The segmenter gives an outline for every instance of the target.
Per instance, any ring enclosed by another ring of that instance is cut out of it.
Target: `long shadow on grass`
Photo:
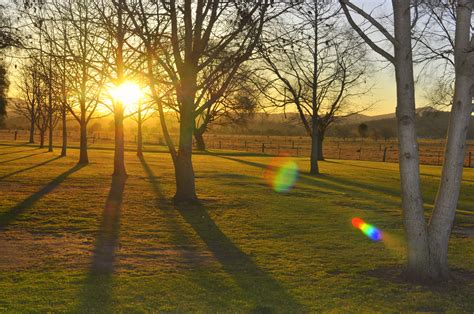
[[[111,301],[112,279],[114,270],[115,252],[118,246],[119,241],[120,219],[120,213],[122,205],[124,186],[125,188],[126,177],[113,177],[111,187],[105,205],[100,226],[93,253],[91,265],[79,302],[77,311],[81,313],[101,313],[110,312]]]
[[[16,161],[27,158],[38,155],[46,153],[46,151],[44,151],[42,152],[36,153],[28,155],[22,156],[17,158],[1,161],[0,160],[0,164],[8,163],[9,162]]]
[[[375,196],[367,193],[365,190],[373,190],[375,186],[365,184],[358,181],[353,182],[351,181],[333,177],[326,175],[322,175],[315,177],[307,175],[301,175],[299,180],[312,186],[327,189],[334,191],[347,193],[359,197],[372,199],[372,200],[397,207],[401,206],[399,201],[391,200],[385,197]],[[268,165],[264,164],[230,157],[215,155],[214,156],[251,166],[263,169],[267,169]],[[377,191],[395,197],[399,197],[399,194],[391,190],[383,188],[375,187]]]
[[[285,312],[300,312],[304,311],[304,307],[297,302],[274,278],[256,265],[254,261],[243,252],[222,232],[209,215],[206,209],[200,204],[194,205],[177,205],[176,208],[183,217],[191,226],[205,243],[212,253],[222,266],[227,273],[232,276],[236,283],[240,286],[244,293],[248,298],[256,303],[255,312],[271,312],[278,310]]]
[[[206,209],[201,205],[198,204],[189,206],[176,205],[176,210],[193,229],[206,244],[209,249],[227,273],[233,277],[235,281],[240,287],[247,298],[256,304],[254,311],[260,313],[272,312],[277,309],[289,312],[300,312],[304,311],[304,307],[298,303],[293,298],[279,283],[263,270],[256,265],[254,261],[243,252],[221,231],[208,214]],[[162,200],[160,204],[162,208],[166,208],[167,204],[162,199],[163,196],[157,180],[151,169],[143,157],[140,160],[144,169],[147,174],[157,196]],[[189,241],[184,234],[180,234],[180,241]],[[188,262],[193,262],[192,257]],[[179,232],[179,228],[175,231]]]
[[[53,158],[38,164],[22,169],[18,170],[0,177],[0,180],[2,180],[20,173],[34,169],[41,166],[45,165],[54,161],[61,158],[60,156],[56,156],[58,157]]]
[[[47,194],[51,192],[63,182],[68,176],[85,166],[83,165],[77,165],[72,168],[61,174],[55,178],[49,183],[40,190],[29,197],[6,212],[1,214],[0,215],[0,231],[2,231],[22,213],[33,206],[40,199]]]
[[[32,151],[40,148],[35,148],[33,149],[23,150],[13,151],[2,153],[0,153],[0,156],[4,155],[8,155],[20,153],[24,153],[30,151]]]

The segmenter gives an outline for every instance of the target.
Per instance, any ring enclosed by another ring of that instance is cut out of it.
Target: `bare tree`
[[[264,71],[272,73],[272,77],[269,83],[272,87],[266,94],[274,106],[296,108],[302,123],[312,140],[311,145],[310,174],[319,174],[318,160],[323,160],[323,142],[326,131],[338,117],[353,114],[363,110],[352,103],[350,98],[366,93],[365,83],[367,62],[365,58],[365,50],[360,41],[351,30],[344,30],[344,26],[336,21],[337,9],[331,1],[320,1],[308,0],[301,3],[299,7],[277,22],[270,25],[264,44],[260,47],[261,54],[266,64]]]
[[[196,118],[223,95],[241,64],[248,60],[258,42],[264,23],[269,19],[268,10],[271,1],[263,0],[252,2],[224,2],[216,0],[202,0],[195,2],[190,0],[162,1],[151,3],[139,2],[134,8],[140,13],[130,14],[136,30],[142,40],[146,50],[150,84],[160,115],[160,119],[165,139],[170,151],[175,169],[176,187],[175,202],[193,202],[197,200],[192,159],[192,140]],[[157,67],[161,68],[174,88],[180,127],[178,149],[169,136],[164,117],[163,103],[156,92],[158,83],[155,73]],[[205,72],[209,67],[224,50],[229,53],[212,67],[216,70]],[[207,92],[212,87],[215,91],[211,98],[206,98]],[[219,75],[221,84],[217,86],[216,75]]]
[[[38,114],[38,102],[36,90],[39,83],[39,75],[36,64],[31,58],[27,63],[25,63],[21,69],[19,76],[20,76],[20,80],[18,85],[19,95],[22,100],[18,102],[14,103],[13,110],[18,114],[24,117],[28,120],[30,125],[29,132],[29,143],[34,143],[35,124],[36,118]]]
[[[372,49],[394,65],[397,85],[397,121],[398,127],[400,176],[405,229],[408,245],[408,254],[407,275],[414,280],[442,280],[447,278],[449,273],[447,252],[449,239],[453,225],[461,184],[466,135],[472,110],[472,94],[474,70],[474,40],[470,34],[473,4],[471,0],[460,0],[456,2],[456,21],[454,45],[454,61],[456,81],[453,104],[451,111],[446,145],[445,158],[439,189],[429,223],[425,221],[422,195],[420,186],[419,157],[415,119],[415,101],[412,47],[412,29],[417,19],[417,14],[411,19],[411,4],[409,0],[392,1],[394,30],[393,35],[374,17],[347,0],[339,0],[349,22]],[[357,13],[393,45],[394,55],[388,52],[370,38],[368,34],[356,23],[352,16],[353,12]]]

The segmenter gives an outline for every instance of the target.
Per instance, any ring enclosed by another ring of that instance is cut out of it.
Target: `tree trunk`
[[[113,176],[126,176],[127,174],[125,169],[124,154],[124,138],[123,119],[124,121],[123,112],[123,107],[122,102],[118,101],[114,109],[115,133],[115,139],[114,162],[114,169]]]
[[[78,164],[87,164],[89,163],[87,145],[88,147],[87,140],[87,124],[84,117],[84,119],[83,120],[81,116],[80,129],[80,156]]]
[[[407,240],[408,257],[407,264],[407,274],[412,280],[423,281],[430,277],[428,239],[426,223],[424,216],[423,201],[420,187],[419,160],[417,137],[415,123],[415,99],[410,24],[410,0],[401,0],[399,1],[392,1],[394,12],[395,36],[397,43],[395,47],[395,65],[397,92],[397,107],[396,112],[399,142],[399,156],[400,178],[402,197],[402,203],[405,232]]]
[[[313,116],[312,123],[311,142],[311,146],[310,167],[310,174],[315,175],[319,174],[319,167],[318,162],[319,148],[318,150],[319,141],[317,122],[317,118]]]
[[[440,280],[449,278],[448,255],[448,248],[449,240],[454,221],[461,185],[464,160],[466,139],[472,110],[472,101],[471,88],[474,83],[474,57],[469,58],[470,40],[470,23],[472,15],[472,4],[465,0],[458,3],[457,11],[455,45],[455,92],[450,117],[445,152],[445,158],[438,193],[436,198],[432,216],[429,227],[429,245],[431,274],[434,279]]]
[[[29,143],[32,144],[34,143],[34,139],[35,125],[35,121],[33,117],[30,122],[29,137]]]
[[[53,152],[53,130],[54,132],[53,123],[53,117],[52,112],[50,107],[49,110],[49,119],[48,124],[49,124],[48,128],[49,133],[48,140],[49,140],[48,144],[48,152]]]
[[[62,145],[61,156],[64,157],[67,155],[67,120],[66,109],[64,106],[62,109]]]
[[[143,158],[143,148],[142,129],[142,123],[143,125],[141,112],[140,109],[138,113],[137,134],[137,156],[141,158],[142,156]]]
[[[46,130],[40,130],[40,143],[39,148],[44,148],[45,131]]]
[[[194,134],[194,137],[196,141],[196,146],[197,150],[201,151],[205,151],[206,149],[206,147],[205,142],[203,137],[203,133],[196,130]]]
[[[323,145],[324,137],[324,132],[319,131],[318,134],[318,160],[320,161],[324,161]]]
[[[192,143],[194,124],[193,106],[194,100],[188,97],[182,107],[180,126],[179,147],[175,164],[176,188],[176,193],[174,197],[174,201],[179,203],[181,202],[192,203],[197,201],[197,196],[195,190],[195,179],[192,161]]]

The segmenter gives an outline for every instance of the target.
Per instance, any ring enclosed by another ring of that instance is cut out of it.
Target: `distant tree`
[[[273,106],[296,109],[302,123],[311,139],[310,174],[319,174],[318,160],[323,160],[323,142],[326,131],[337,118],[359,112],[363,109],[356,106],[350,101],[352,97],[366,93],[365,78],[367,66],[365,48],[353,31],[335,19],[337,8],[332,1],[321,1],[307,0],[302,2],[287,14],[268,26],[264,34],[264,40],[260,48],[260,53],[265,62],[263,75],[268,76],[271,87],[266,94]]]
[[[252,72],[250,68],[242,67],[234,77],[226,90],[221,97],[217,98],[209,107],[196,117],[196,124],[194,134],[197,149],[202,151],[205,150],[204,134],[208,129],[210,124],[223,125],[229,124],[237,126],[242,125],[250,118],[257,108],[259,101],[259,93],[258,89],[254,84],[260,84],[257,78],[252,78]],[[211,99],[215,91],[210,86],[207,99]]]
[[[396,130],[395,130],[392,128],[385,126],[387,127],[384,127],[380,128],[380,134],[384,139],[386,141],[394,137],[396,137]]]
[[[6,110],[7,104],[7,93],[9,85],[9,81],[7,75],[6,67],[4,63],[0,61],[0,127],[2,127],[4,118],[7,114]]]
[[[358,133],[361,138],[365,138],[368,137],[369,128],[367,124],[363,123],[362,123],[358,125]]]

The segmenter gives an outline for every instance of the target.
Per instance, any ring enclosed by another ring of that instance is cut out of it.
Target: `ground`
[[[448,284],[425,286],[410,284],[400,277],[405,258],[399,192],[398,165],[391,163],[329,160],[321,163],[322,177],[308,177],[308,158],[296,158],[301,174],[296,186],[287,193],[276,193],[262,177],[271,157],[217,151],[194,156],[197,190],[202,202],[200,206],[175,208],[172,204],[174,178],[170,157],[165,153],[146,153],[143,160],[138,159],[133,152],[126,152],[127,180],[111,180],[113,152],[109,150],[90,150],[90,165],[77,167],[78,151],[72,148],[67,158],[59,158],[59,148],[53,154],[32,146],[1,142],[0,147],[0,304],[0,311],[25,312],[37,311],[116,312],[172,311],[177,312],[297,312],[326,310],[347,311],[474,311],[474,169],[466,169],[454,232],[450,244],[450,264],[455,276]],[[428,214],[438,186],[440,167],[422,166],[423,189]],[[359,217],[383,230],[384,241],[374,243],[351,225],[352,217]]]

